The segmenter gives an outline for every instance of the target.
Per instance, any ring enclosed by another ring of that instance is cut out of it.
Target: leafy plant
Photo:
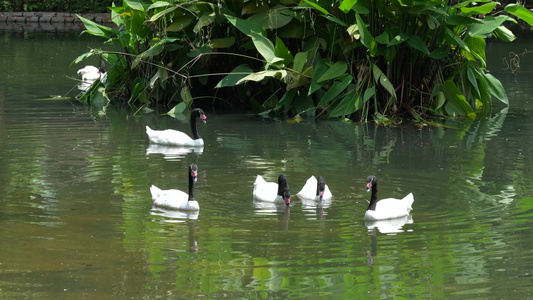
[[[492,36],[509,42],[516,38],[505,26],[505,22],[516,22],[511,15],[533,24],[533,13],[518,4],[507,5],[503,11],[495,11],[499,3],[491,1],[394,1],[344,0],[340,2],[303,0],[255,1],[246,2],[238,1],[156,1],[149,5],[134,0],[124,0],[122,7],[112,7],[113,18],[119,29],[105,28],[82,18],[88,33],[104,37],[114,50],[89,52],[101,55],[114,66],[106,87],[107,94],[137,110],[145,106],[178,104],[171,113],[182,111],[201,99],[213,99],[213,103],[234,107],[248,107],[264,115],[289,115],[341,117],[363,120],[373,119],[380,123],[399,122],[405,114],[421,121],[430,115],[475,117],[478,109],[489,110],[492,105],[492,96],[507,104],[507,97],[501,83],[486,71],[485,38]],[[83,54],[80,60],[92,54]]]

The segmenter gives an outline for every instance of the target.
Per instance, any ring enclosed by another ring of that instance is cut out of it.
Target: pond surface
[[[245,115],[220,115],[207,111],[207,123],[198,126],[206,145],[201,153],[177,152],[172,149],[150,147],[145,134],[145,124],[157,129],[171,128],[189,131],[187,122],[153,114],[136,115],[113,109],[97,119],[76,101],[40,100],[58,95],[76,95],[76,67],[68,65],[90,45],[98,46],[101,41],[82,35],[25,34],[0,32],[0,65],[4,66],[0,87],[0,291],[0,298],[147,298],[263,298],[274,299],[299,298],[386,298],[523,299],[533,297],[533,178],[532,53],[521,56],[519,75],[504,69],[503,57],[533,48],[531,41],[508,44],[488,42],[489,68],[506,86],[511,106],[496,105],[491,116],[473,121],[460,119],[445,121],[450,128],[384,127],[328,121],[294,123]],[[380,197],[402,197],[412,191],[415,201],[411,218],[378,224],[365,223],[363,216],[370,197],[365,188],[367,175],[376,175],[380,183]],[[153,209],[149,187],[187,189],[187,166],[194,161],[200,168],[195,190],[201,208],[199,216]],[[263,205],[252,200],[252,185],[258,174],[273,182],[281,172],[287,175],[292,195],[291,207]],[[330,203],[301,202],[295,195],[310,175],[323,175],[334,196]]]

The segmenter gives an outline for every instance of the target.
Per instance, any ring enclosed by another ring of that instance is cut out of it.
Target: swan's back
[[[367,210],[365,214],[365,220],[380,220],[393,219],[402,217],[406,216],[410,213],[412,209],[412,205],[414,201],[414,197],[412,193],[410,193],[402,199],[388,198],[377,201],[375,210]]]
[[[146,132],[148,136],[151,143],[158,144],[178,146],[203,146],[204,144],[202,139],[193,140],[193,139],[183,132],[175,130],[169,129],[160,131],[158,130],[152,130],[150,127],[146,126]]]
[[[254,199],[262,201],[273,202],[281,200],[283,203],[283,199],[277,195],[278,189],[278,184],[274,182],[268,182],[261,176],[258,174],[254,183],[253,195]]]
[[[315,176],[311,176],[306,182],[301,191],[296,194],[299,198],[309,200],[319,200],[319,196],[316,195],[317,187],[317,180]],[[326,183],[325,187],[323,197],[324,200],[328,200],[332,198],[332,194],[329,188]]]
[[[158,207],[166,208],[170,209],[187,210],[199,210],[199,206],[197,201],[189,201],[189,195],[181,190],[173,189],[167,190],[163,190],[153,185],[150,188],[152,196],[153,204]]]

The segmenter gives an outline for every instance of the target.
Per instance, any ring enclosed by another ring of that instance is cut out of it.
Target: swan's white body
[[[150,127],[146,126],[146,132],[148,136],[151,143],[166,145],[179,146],[186,146],[197,147],[204,146],[204,142],[203,139],[193,139],[183,132],[175,130],[169,129],[160,131],[156,130],[152,130]]]
[[[154,185],[151,185],[150,189],[154,206],[170,209],[192,211],[198,211],[200,208],[197,200],[189,201],[189,195],[181,190],[174,189],[166,190],[162,190]]]
[[[261,176],[258,174],[254,183],[253,194],[254,199],[260,201],[276,203],[285,203],[283,197],[280,195],[278,195],[278,184],[274,182],[268,182]]]
[[[76,74],[81,75],[82,79],[82,81],[87,82],[91,82],[91,83],[98,79],[100,79],[101,83],[106,81],[107,74],[106,72],[102,72],[96,67],[88,65],[83,68],[78,70]]]
[[[311,176],[306,182],[301,191],[296,194],[300,199],[311,200],[315,200],[320,201],[320,197],[318,196],[317,195],[317,180],[315,176]],[[332,194],[329,188],[326,183],[325,187],[322,200],[331,200],[332,196]]]
[[[376,206],[375,210],[367,210],[365,214],[365,220],[383,220],[399,218],[409,215],[412,209],[412,205],[414,201],[414,197],[412,193],[410,193],[402,199],[398,199],[390,198],[380,200],[376,202]]]

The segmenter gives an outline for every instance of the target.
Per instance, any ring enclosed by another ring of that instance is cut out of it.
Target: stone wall
[[[0,12],[0,30],[23,32],[68,32],[83,31],[84,27],[81,21],[74,13],[54,12]],[[111,17],[110,13],[99,13],[97,14],[78,14],[81,16],[97,23],[110,27],[116,26],[111,21]]]

